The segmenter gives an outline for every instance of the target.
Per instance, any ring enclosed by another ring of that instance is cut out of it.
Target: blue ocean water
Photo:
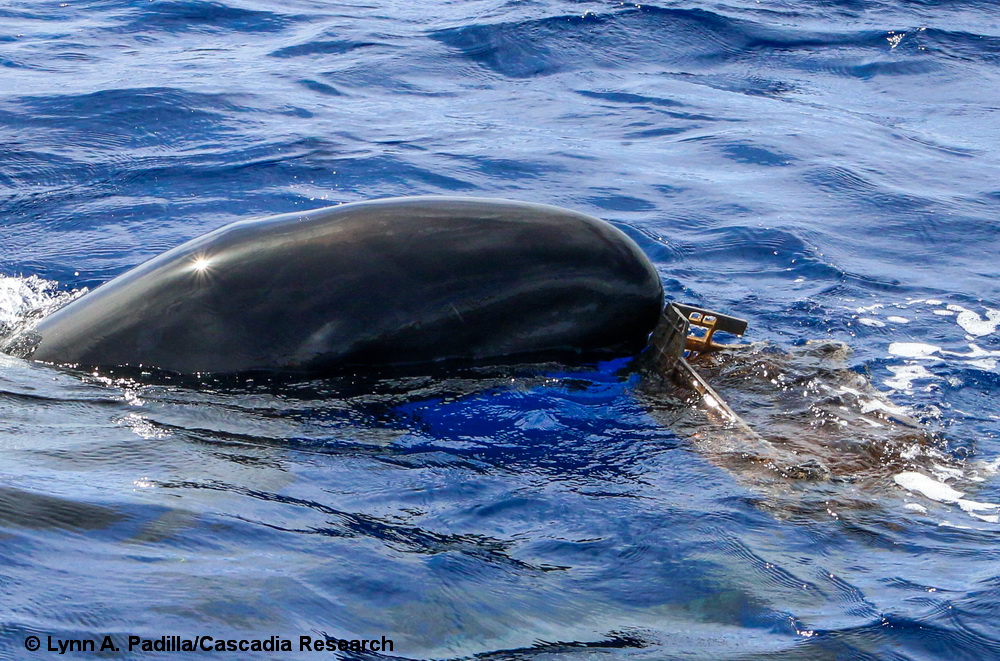
[[[921,0],[586,2],[560,0],[346,3],[244,0],[37,0],[0,2],[0,325],[16,324],[33,308],[99,284],[170,247],[234,220],[386,196],[427,194],[491,196],[557,204],[605,218],[629,233],[655,262],[670,296],[748,317],[751,341],[789,348],[817,338],[850,344],[846,365],[940,436],[938,446],[902,445],[888,462],[878,441],[859,441],[854,426],[826,433],[839,443],[857,441],[864,481],[762,483],[719,451],[710,429],[670,425],[618,362],[574,370],[552,365],[500,375],[470,373],[226,387],[133,383],[0,357],[0,658],[27,659],[26,637],[66,639],[142,636],[391,638],[398,658],[1000,659],[1000,476],[1000,333],[999,22],[994,3]],[[294,652],[233,658],[317,658],[317,652]],[[110,658],[146,658],[154,653],[120,651]],[[845,387],[813,379],[804,388]]]

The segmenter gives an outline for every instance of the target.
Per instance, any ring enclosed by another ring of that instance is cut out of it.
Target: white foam
[[[859,399],[859,403],[861,408],[862,413],[869,413],[875,411],[882,411],[892,415],[907,415],[908,413],[906,409],[900,406],[893,404],[889,401],[877,398],[870,398],[866,399]]]
[[[913,381],[921,379],[933,379],[936,377],[922,365],[904,365],[900,366],[889,366],[886,368],[894,374],[894,378],[885,380],[884,383],[891,388],[898,390],[910,390],[912,386]]]
[[[946,484],[921,473],[913,471],[908,471],[894,475],[894,480],[898,485],[911,492],[920,494],[932,500],[944,503],[957,504],[961,510],[982,521],[993,523],[1000,523],[1000,504],[974,501],[964,498],[964,494]]]
[[[860,318],[859,321],[861,324],[872,327],[884,327],[887,325],[883,322],[875,319],[869,318]]]
[[[1000,472],[1000,457],[991,462],[984,462],[980,463],[979,467],[980,469],[993,474]]]
[[[995,371],[997,367],[998,362],[995,358],[1000,358],[1000,351],[994,351],[984,350],[975,344],[969,343],[969,353],[963,353],[945,350],[941,352],[942,355],[953,356],[968,359],[968,365],[985,371]]]
[[[911,342],[894,342],[890,344],[888,351],[892,355],[910,358],[927,358],[941,351],[941,348],[930,344]]]
[[[941,521],[938,525],[942,527],[952,528],[962,530],[976,530],[973,527],[964,525],[957,524],[947,521]]]
[[[963,511],[968,512],[979,512],[989,510],[1000,510],[1000,504],[988,503],[973,501],[965,499],[959,499],[957,502]]]
[[[948,351],[942,351],[942,355],[950,355],[965,358],[1000,357],[1000,351],[993,351],[985,350],[975,344],[969,343],[969,353],[963,353]]]
[[[936,463],[931,466],[931,467],[936,477],[942,480],[961,478],[964,474],[960,469],[952,466],[948,466]]]
[[[857,389],[842,384],[836,392],[852,395],[857,398],[857,403],[862,413],[865,414],[875,411],[882,411],[894,415],[906,415],[907,411],[905,408],[894,404],[883,398],[870,396]]]
[[[943,483],[921,473],[910,471],[894,475],[894,481],[900,486],[912,492],[919,493],[932,500],[940,502],[953,503],[959,501],[964,494]]]
[[[909,323],[909,319],[904,317],[898,316],[891,316],[887,317],[888,322],[904,324]]]
[[[986,308],[986,314],[985,318],[973,311],[958,305],[951,304],[946,307],[952,311],[958,313],[956,321],[968,334],[977,337],[988,335],[994,333],[1000,325],[1000,310]]]

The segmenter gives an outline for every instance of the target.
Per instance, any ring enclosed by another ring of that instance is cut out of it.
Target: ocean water
[[[393,639],[392,653],[347,653],[348,658],[460,659],[1000,659],[1000,211],[1000,68],[1000,23],[994,2],[914,0],[643,2],[502,1],[330,3],[313,0],[17,0],[0,3],[0,330],[9,328],[171,247],[234,220],[386,196],[425,194],[492,196],[556,204],[606,218],[634,238],[657,266],[670,297],[747,317],[753,348],[702,366],[775,451],[793,450],[821,458],[836,474],[827,481],[776,475],[739,458],[740,440],[667,396],[621,361],[583,366],[541,365],[391,378],[373,375],[290,384],[142,383],[0,357],[0,658],[42,658],[48,641],[112,638],[121,649],[104,658],[202,658],[204,653],[127,651],[127,637]],[[297,648],[291,653],[218,653],[228,658],[319,659]],[[905,412],[927,432],[900,429],[892,420]],[[40,637],[42,652],[25,651],[28,636]]]

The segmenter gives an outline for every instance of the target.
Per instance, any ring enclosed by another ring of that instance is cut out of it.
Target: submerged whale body
[[[102,285],[41,320],[32,330],[9,343],[20,355],[47,362],[94,367],[140,366],[182,373],[237,373],[255,371],[324,371],[355,366],[407,365],[454,360],[492,361],[541,355],[629,354],[643,349],[662,309],[663,295],[658,274],[636,244],[620,230],[594,217],[551,206],[501,200],[449,197],[408,197],[357,203],[234,223],[183,244]]]

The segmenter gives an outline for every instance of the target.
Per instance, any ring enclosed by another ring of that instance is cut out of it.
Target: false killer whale
[[[663,309],[663,290],[655,268],[632,239],[604,220],[552,206],[495,199],[424,196],[368,201],[233,223],[176,247],[84,294],[4,343],[6,352],[45,362],[100,368],[152,368],[183,374],[231,374],[257,371],[314,373],[359,366],[413,365],[446,361],[496,361],[544,355],[562,357],[637,353],[643,348]]]

